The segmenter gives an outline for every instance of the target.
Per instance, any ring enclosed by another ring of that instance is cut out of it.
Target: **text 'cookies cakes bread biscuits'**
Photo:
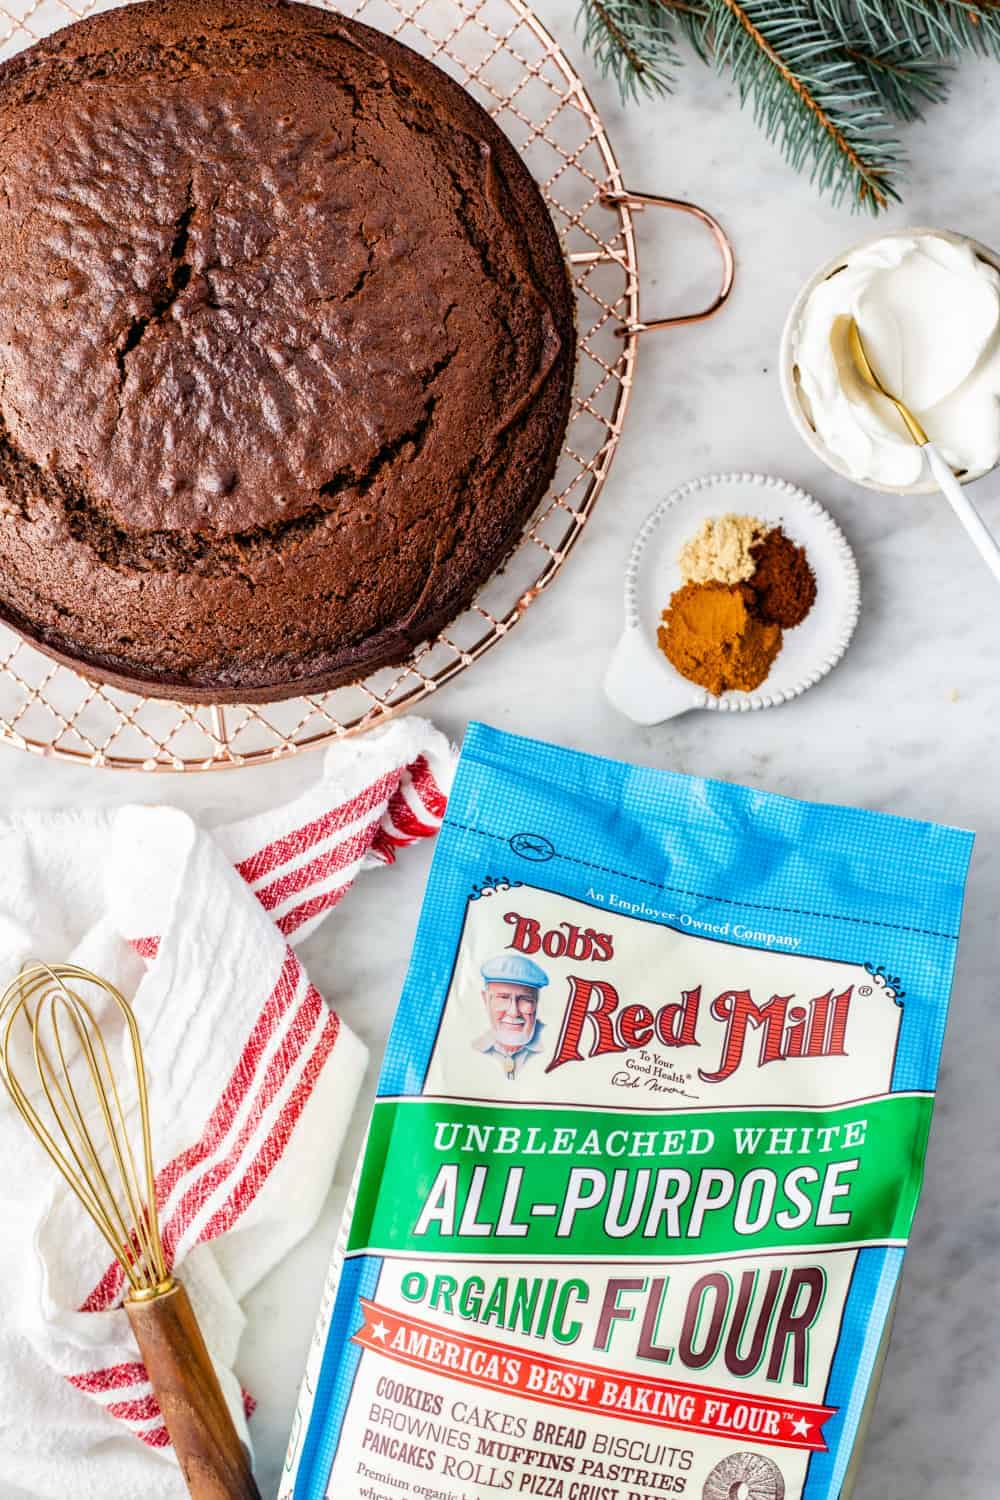
[[[148,694],[206,701],[256,701],[335,687],[402,659],[454,617],[509,553],[551,478],[567,421],[575,355],[572,287],[543,198],[510,143],[459,85],[398,42],[325,9],[273,0],[156,0],[111,11],[64,30],[0,67],[0,614],[24,635],[87,672]]]

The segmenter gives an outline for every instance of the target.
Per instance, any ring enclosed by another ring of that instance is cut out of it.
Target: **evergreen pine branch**
[[[584,27],[584,40],[602,71],[614,77],[624,98],[636,98],[639,94],[656,95],[671,92],[680,58],[676,50],[674,29],[667,9],[656,0],[582,0],[580,14]]]
[[[770,0],[714,0],[706,49],[719,69],[731,68],[742,102],[751,101],[755,118],[796,170],[810,164],[812,179],[837,202],[848,196],[855,206],[877,212],[898,195],[894,183],[901,166],[899,143],[893,138],[883,96],[867,74],[838,46],[807,0],[790,0],[779,8]]]
[[[904,161],[890,121],[911,121],[946,94],[950,61],[963,50],[1000,57],[1000,0],[580,0],[586,41],[602,71],[614,75],[624,97],[670,92],[679,63],[678,39],[686,36],[704,62],[733,73],[742,104],[750,103],[756,120],[796,169],[809,169],[820,190],[876,213],[899,195],[895,187]]]
[[[921,104],[942,102],[948,86],[939,56],[928,58],[915,56],[907,43],[875,38],[860,27],[851,25],[850,14],[858,0],[813,0],[817,16],[830,23],[830,44],[863,70],[871,85],[879,92],[891,113],[909,121],[921,116]],[[711,63],[710,26],[712,0],[693,0],[659,0],[660,4],[674,13],[702,61]],[[990,1],[1000,7],[1000,0]]]
[[[876,54],[894,46],[907,51],[911,58],[949,58],[966,50],[1000,57],[1000,0],[815,0],[817,11],[826,18],[835,32],[848,42],[860,37]]]
[[[700,60],[710,66],[712,61],[710,47],[712,8],[716,0],[701,0],[701,3],[687,3],[687,0],[660,0],[661,4],[676,14],[679,29],[683,31]]]
[[[861,71],[894,117],[907,122],[920,118],[925,105],[940,102],[947,92],[949,64],[939,53],[916,48],[908,41],[898,39],[890,28],[876,29],[872,24],[872,0],[813,0],[817,17],[828,29],[832,45],[843,49],[844,53]]]
[[[889,112],[898,119],[907,122],[922,118],[924,105],[941,102],[947,93],[947,64],[932,58],[913,58],[903,45],[880,52],[866,50],[864,45],[843,44],[844,54],[855,63],[881,98]]]

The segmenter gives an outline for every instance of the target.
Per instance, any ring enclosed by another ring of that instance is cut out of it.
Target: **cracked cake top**
[[[550,477],[566,420],[574,352],[571,293],[558,242],[541,197],[511,146],[474,101],[440,71],[391,39],[327,10],[275,0],[149,0],[73,25],[0,67],[0,614],[41,645],[101,676],[151,692],[212,701],[274,697],[332,686],[402,657],[456,613],[509,551]]]

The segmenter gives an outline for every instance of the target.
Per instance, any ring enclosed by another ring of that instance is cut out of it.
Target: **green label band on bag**
[[[398,1100],[377,1102],[347,1252],[595,1258],[728,1255],[793,1246],[898,1244],[905,1241],[919,1189],[916,1174],[899,1175],[899,1159],[922,1160],[931,1119],[931,1095],[891,1095],[833,1109],[735,1109],[670,1114],[484,1105],[431,1100]]]

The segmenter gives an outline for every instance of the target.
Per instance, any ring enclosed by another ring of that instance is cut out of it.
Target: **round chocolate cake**
[[[566,422],[575,357],[571,283],[545,203],[511,145],[472,99],[441,71],[388,37],[318,7],[267,0],[154,0],[110,11],[66,29],[0,67],[0,615],[24,635],[90,674],[155,695],[210,702],[269,699],[335,686],[403,658],[453,617],[508,554],[551,477]]]

